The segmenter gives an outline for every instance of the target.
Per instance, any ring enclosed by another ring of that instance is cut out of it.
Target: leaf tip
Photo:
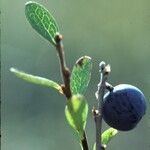
[[[34,3],[34,1],[29,1],[25,3],[25,6],[29,4]]]
[[[90,60],[93,59],[89,56],[83,56],[86,58]]]
[[[84,61],[89,60],[91,60],[91,57],[87,56],[82,56],[81,58],[77,60],[76,65],[79,65],[81,68],[82,66],[84,62]]]
[[[111,128],[109,129],[112,136],[116,135],[118,132],[118,130],[114,128]]]
[[[13,73],[17,70],[16,69],[12,67],[9,69],[11,73],[12,71]]]

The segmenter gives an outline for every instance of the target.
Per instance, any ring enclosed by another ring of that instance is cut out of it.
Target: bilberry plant
[[[49,12],[46,8],[37,2],[30,1],[25,4],[25,14],[27,19],[33,28],[51,44],[55,47],[57,52],[60,66],[60,70],[63,82],[62,84],[58,84],[52,80],[37,76],[26,73],[18,70],[14,68],[10,68],[10,71],[20,78],[31,83],[45,86],[56,89],[58,92],[66,97],[67,103],[65,109],[65,113],[66,119],[68,123],[75,131],[77,133],[80,140],[81,150],[89,150],[89,146],[85,130],[88,113],[88,103],[86,98],[84,95],[88,86],[90,80],[92,67],[92,59],[88,56],[84,56],[78,59],[73,67],[72,71],[67,67],[65,57],[63,43],[63,39],[61,34],[57,23],[55,19]],[[97,106],[93,106],[92,112],[95,124],[96,135],[95,139],[95,143],[93,146],[93,150],[105,150],[109,142],[118,132],[118,130],[127,131],[133,129],[138,123],[140,121],[146,110],[146,101],[144,96],[142,92],[137,88],[133,86],[125,84],[118,85],[114,87],[107,82],[107,80],[111,70],[110,65],[108,65],[102,61],[99,66],[100,74],[100,80],[98,84],[98,88],[95,94],[97,102]],[[101,134],[102,124],[102,117],[110,127],[110,128],[105,131]]]

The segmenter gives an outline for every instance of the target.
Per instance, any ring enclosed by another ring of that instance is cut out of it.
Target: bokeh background
[[[112,140],[108,147],[108,150],[150,150],[150,112],[149,108],[150,92],[150,0],[59,0],[35,0],[48,8],[56,19],[59,25],[64,38],[65,52],[68,65],[71,69],[77,59],[85,55],[92,57],[93,63],[92,77],[86,94],[89,104],[89,115],[86,129],[91,150],[95,139],[95,132],[93,119],[90,111],[95,103],[95,93],[99,79],[99,72],[98,68],[99,62],[103,60],[110,64],[112,71],[109,80],[111,84],[116,85],[120,83],[128,83],[139,87],[144,93],[147,99],[147,113],[135,129],[129,132],[120,132],[117,137]],[[9,67],[15,67],[29,73],[45,77],[61,83],[61,80],[58,61],[55,48],[35,32],[25,18],[24,7],[26,0],[2,0],[1,5],[1,23],[2,73],[2,150],[65,150],[79,150],[80,146],[72,133],[72,129],[68,125],[64,116],[65,98],[56,91],[48,88],[30,84],[19,79],[9,72]],[[103,130],[109,127],[104,123],[103,124]]]

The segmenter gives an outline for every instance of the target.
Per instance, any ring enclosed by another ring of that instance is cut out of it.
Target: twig
[[[62,35],[58,33],[58,35],[57,33],[55,38],[56,44],[56,48],[58,53],[61,69],[62,77],[64,82],[64,86],[62,86],[63,91],[65,95],[67,98],[67,99],[71,98],[70,82],[70,73],[69,68],[67,68],[65,60],[63,45],[62,40]]]
[[[83,134],[83,139],[81,141],[82,146],[83,150],[89,150],[88,145],[88,141],[87,140],[85,130]]]
[[[70,86],[70,72],[69,68],[67,68],[65,60],[65,58],[63,46],[62,39],[62,35],[58,33],[58,35],[57,33],[55,38],[56,44],[56,48],[57,50],[60,63],[61,72],[64,83],[64,85],[62,85],[62,89],[67,99],[70,99],[72,95],[71,93]],[[87,139],[85,131],[84,130],[83,139],[81,141],[82,146],[83,150],[89,150],[88,145]]]
[[[103,148],[101,142],[101,136],[102,120],[102,109],[103,99],[106,87],[106,83],[108,76],[108,75],[110,72],[110,66],[105,64],[105,62],[101,62],[99,66],[100,66],[100,81],[98,85],[98,89],[96,93],[96,97],[98,104],[97,108],[95,109],[94,107],[93,112],[93,114],[95,122],[96,130],[96,150],[103,150]]]

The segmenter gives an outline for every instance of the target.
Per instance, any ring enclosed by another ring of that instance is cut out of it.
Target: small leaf
[[[107,145],[110,141],[118,132],[118,130],[113,128],[110,128],[108,129],[102,133],[102,143],[103,145]]]
[[[83,138],[83,134],[86,124],[87,117],[88,113],[88,105],[86,100],[83,96],[79,95],[75,95],[69,100],[68,100],[65,110],[65,112],[66,118],[70,126],[78,132],[81,139]]]
[[[59,85],[55,82],[51,80],[37,76],[36,76],[29,74],[25,73],[14,68],[10,68],[10,71],[16,75],[18,77],[26,81],[36,84],[45,86],[54,88],[58,90],[59,92],[63,94],[63,92],[61,86]]]
[[[108,147],[107,146],[110,141],[118,132],[118,130],[113,128],[110,128],[108,129],[102,133],[101,137],[102,141],[103,142],[101,142],[104,147]],[[93,150],[96,150],[96,144],[94,144]]]
[[[90,80],[91,75],[92,63],[91,58],[88,56],[84,56],[82,57],[78,60],[73,68],[71,76],[70,86],[71,88],[72,94],[84,94],[84,93],[86,90]]]
[[[59,29],[57,24],[54,18],[45,7],[37,3],[37,2],[30,1],[25,4],[25,14],[29,22],[34,29],[41,35],[46,39],[52,43],[54,45],[56,44],[55,40],[55,36],[58,31],[59,33]]]

